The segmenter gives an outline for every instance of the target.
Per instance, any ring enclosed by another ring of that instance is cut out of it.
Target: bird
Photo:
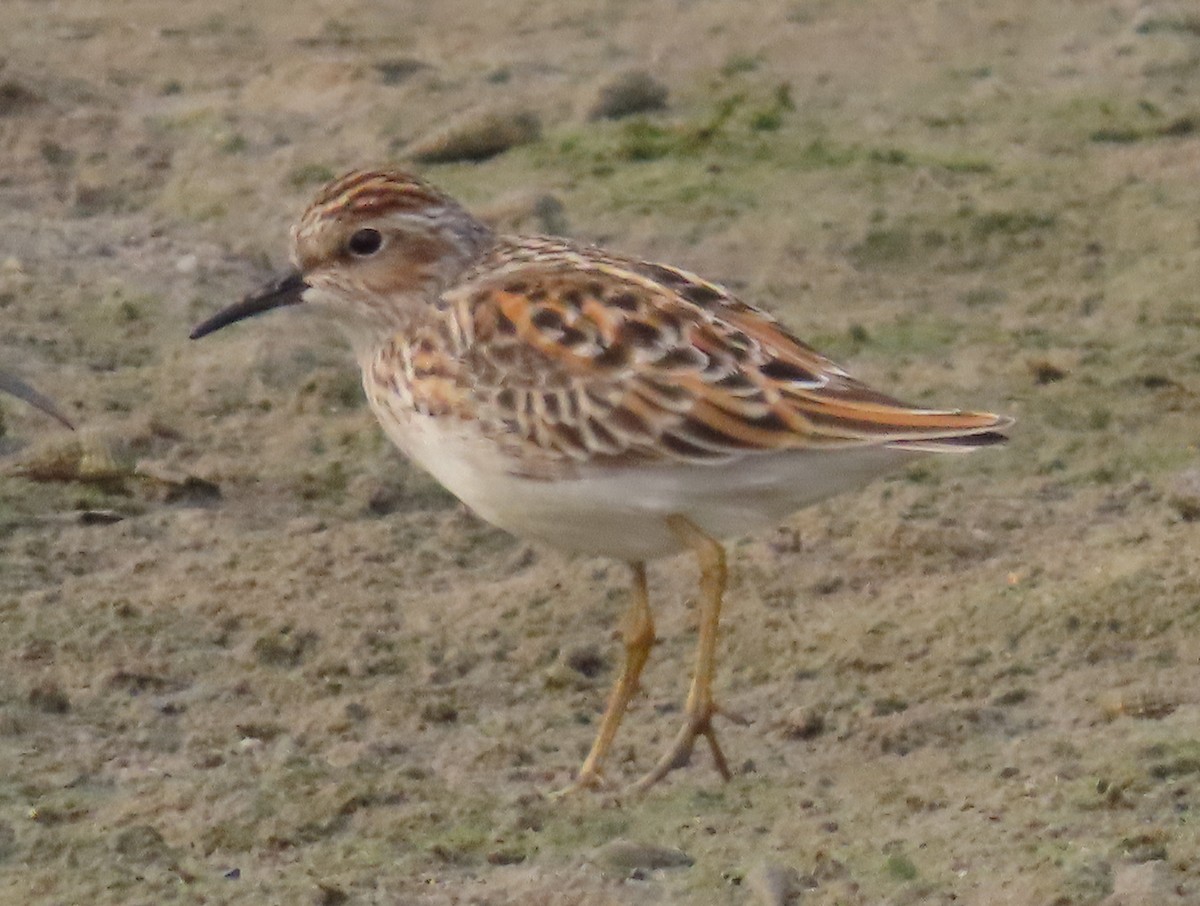
[[[349,340],[370,406],[391,442],[483,519],[515,535],[576,553],[625,561],[633,574],[630,601],[619,628],[625,653],[590,750],[566,792],[611,786],[603,769],[656,638],[647,587],[647,561],[691,551],[699,565],[697,649],[681,726],[663,754],[631,788],[643,792],[689,762],[698,739],[705,739],[720,776],[733,775],[713,725],[717,714],[739,720],[717,702],[713,689],[719,621],[728,572],[722,541],[778,523],[793,512],[931,454],[960,454],[1003,443],[1013,419],[995,413],[911,406],[867,385],[790,333],[772,315],[692,272],[559,237],[499,235],[444,191],[408,171],[387,167],[353,170],[323,186],[290,230],[292,271],[193,328],[193,340],[272,309],[297,306],[323,313]]]

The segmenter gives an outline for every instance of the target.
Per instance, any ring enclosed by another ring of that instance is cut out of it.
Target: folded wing
[[[1001,441],[1010,419],[989,413],[911,407],[852,378],[839,366],[786,332],[771,316],[734,298],[726,290],[681,270],[619,258],[547,239],[536,261],[507,260],[480,270],[476,278],[446,301],[457,314],[468,350],[458,381],[475,396],[480,411],[499,428],[548,453],[578,461],[629,459],[716,463],[761,452],[870,445],[896,445],[928,451],[963,451]]]

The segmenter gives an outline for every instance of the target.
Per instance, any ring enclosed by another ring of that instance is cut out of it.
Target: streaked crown
[[[300,222],[299,230],[308,222],[327,217],[382,217],[392,213],[418,214],[430,210],[459,206],[455,201],[436,188],[411,174],[396,170],[356,170],[348,173],[325,185],[309,205]]]
[[[491,231],[449,196],[410,173],[389,169],[369,169],[350,172],[323,187],[292,229],[292,259],[313,291],[305,299],[325,306],[338,320],[362,322],[363,318],[380,326],[394,325],[405,309],[420,304],[449,285],[495,241]]]

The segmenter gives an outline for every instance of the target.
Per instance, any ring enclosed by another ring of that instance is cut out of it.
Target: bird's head
[[[349,333],[356,346],[403,328],[415,306],[427,304],[462,272],[492,243],[492,232],[450,197],[416,177],[397,170],[356,170],[324,186],[292,228],[291,258],[295,269],[258,292],[218,312],[191,331],[193,340],[242,319],[279,307],[303,303],[322,310]]]

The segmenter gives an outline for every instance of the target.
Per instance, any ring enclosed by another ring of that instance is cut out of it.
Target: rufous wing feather
[[[461,379],[477,392],[483,414],[527,443],[580,462],[613,457],[710,463],[758,452],[894,443],[919,449],[966,449],[1000,440],[1010,420],[990,413],[927,409],[904,404],[855,380],[845,370],[786,332],[771,316],[738,300],[722,288],[681,270],[621,258],[546,239],[537,267],[512,259],[484,269],[449,299],[471,341],[463,360]]]

